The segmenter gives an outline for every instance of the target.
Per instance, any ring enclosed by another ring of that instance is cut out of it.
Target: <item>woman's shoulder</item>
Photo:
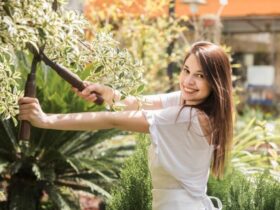
[[[162,94],[160,94],[160,98],[162,105],[163,108],[165,108],[173,106],[179,106],[180,104],[181,97],[181,93],[180,91],[177,91],[168,93]]]
[[[153,120],[155,124],[173,124],[190,122],[191,121],[195,123],[198,123],[197,116],[196,118],[197,112],[198,111],[194,108],[188,107],[178,106],[172,106],[157,110],[144,110],[144,113],[146,116],[149,115],[149,118],[153,118],[155,120]]]

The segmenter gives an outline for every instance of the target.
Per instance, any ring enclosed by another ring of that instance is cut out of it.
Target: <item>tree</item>
[[[21,1],[13,0],[5,0],[0,3],[0,11],[1,19],[0,26],[1,30],[0,39],[0,55],[1,96],[0,113],[2,118],[8,118],[15,115],[17,107],[16,102],[20,91],[18,85],[20,74],[17,70],[17,52],[23,52],[25,56],[32,54],[27,49],[27,44],[30,44],[37,49],[44,47],[44,53],[52,60],[65,66],[74,72],[78,72],[85,69],[91,72],[87,79],[100,82],[111,85],[123,91],[124,94],[135,93],[141,84],[142,78],[142,67],[139,62],[132,57],[127,51],[118,49],[118,43],[112,39],[111,35],[105,33],[94,31],[94,39],[90,42],[85,40],[85,33],[84,29],[90,27],[86,20],[80,15],[72,11],[65,11],[61,5],[65,2],[62,0],[55,0],[31,1],[25,0]]]
[[[87,133],[89,132],[66,132],[48,131],[40,129],[33,129],[31,138],[29,142],[17,139],[16,115],[18,110],[17,101],[23,87],[22,80],[30,70],[32,64],[31,60],[35,58],[37,53],[42,51],[51,61],[61,64],[85,79],[110,85],[121,90],[124,96],[128,94],[136,94],[142,90],[142,65],[127,52],[129,51],[119,49],[118,43],[112,39],[112,35],[102,32],[94,31],[94,37],[92,41],[85,40],[85,28],[89,26],[86,20],[80,15],[72,11],[65,11],[62,6],[65,2],[61,0],[37,0],[33,1],[25,0],[5,0],[0,2],[0,92],[0,141],[3,146],[0,150],[0,171],[2,184],[7,185],[7,203],[4,204],[6,209],[40,209],[41,199],[44,194],[48,195],[54,209],[74,209],[79,207],[75,202],[75,196],[71,196],[75,190],[82,190],[88,192],[98,192],[110,196],[99,184],[109,182],[116,176],[115,171],[118,166],[119,156],[123,157],[122,151],[127,149],[131,146],[112,147],[100,145],[101,140],[115,133],[114,131]],[[85,108],[87,106],[75,105],[73,97],[66,94],[70,88],[53,74],[49,68],[41,62],[37,65],[38,95],[41,101],[49,103],[52,99],[52,106],[45,107],[45,111],[69,111],[69,104],[73,107]],[[62,97],[58,93],[49,94],[57,89],[64,92]],[[91,106],[91,110],[99,110],[103,107]],[[9,119],[14,118],[14,125]],[[42,78],[49,77],[47,82]],[[90,150],[90,155],[86,152]],[[48,94],[49,98],[45,99]]]

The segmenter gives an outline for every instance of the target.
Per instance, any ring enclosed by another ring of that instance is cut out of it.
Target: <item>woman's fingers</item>
[[[18,103],[19,103],[19,109],[20,113],[32,112],[32,111],[36,110],[40,110],[40,106],[38,101],[37,99],[27,98],[21,98]]]
[[[93,94],[95,94],[91,92],[96,92],[100,94],[101,96],[103,92],[104,87],[103,89],[102,86],[99,84],[92,83],[94,84],[92,84],[91,84],[87,86],[86,87],[82,92],[82,94],[86,95]]]
[[[31,119],[30,114],[28,113],[22,114],[22,113],[18,115],[18,120],[23,120],[30,121]]]
[[[41,107],[37,98],[23,97],[24,98],[20,98],[18,102],[19,106],[19,112],[18,119],[21,120],[25,120],[29,121],[32,125],[39,127],[43,125],[43,124],[46,120],[47,115],[42,111]]]
[[[77,89],[73,87],[72,88],[73,91],[80,97],[87,101],[91,102],[95,102],[97,100],[97,96],[96,93],[100,94],[102,97],[104,90],[104,86],[96,83],[92,83],[87,81],[84,81],[83,83],[85,87],[84,90],[80,91]]]
[[[86,81],[83,82],[83,83],[85,87],[82,91],[78,91],[76,88],[72,88],[73,91],[80,97],[87,101],[91,102],[95,102],[100,96],[106,101],[104,102],[111,103],[113,100],[114,94],[114,90],[111,88],[107,86],[97,83],[93,83]]]
[[[38,105],[40,105],[36,102],[22,102],[24,103],[19,103],[20,106],[18,107],[21,109],[30,109],[34,108]]]
[[[85,101],[86,100],[91,102],[96,100],[97,98],[96,94],[92,93],[94,94],[88,95],[89,96],[85,97]]]
[[[83,83],[85,86],[86,87],[92,84],[94,84],[88,81],[83,81]]]
[[[24,98],[20,98],[18,101],[19,106],[20,105],[25,104],[35,103],[38,104],[39,103],[37,98],[27,97],[22,97]]]
[[[18,102],[19,106],[19,112],[20,116],[22,114],[33,114],[39,110],[40,111],[41,109],[38,101],[37,98],[33,98],[25,97],[24,98],[20,98]]]
[[[20,108],[19,111],[20,116],[22,114],[30,114],[31,109],[30,111],[30,109],[26,109]]]

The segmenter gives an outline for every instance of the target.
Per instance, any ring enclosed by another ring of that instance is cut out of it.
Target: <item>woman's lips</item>
[[[198,91],[199,90],[187,88],[182,89],[185,90],[183,91],[189,94],[192,94]]]

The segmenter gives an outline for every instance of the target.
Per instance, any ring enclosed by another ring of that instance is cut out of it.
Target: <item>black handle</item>
[[[84,89],[85,89],[85,85],[84,85],[82,80],[75,74],[63,66],[54,62],[47,57],[43,52],[40,53],[41,57],[41,60],[43,60],[45,64],[49,66],[56,71],[59,76],[60,76],[74,87],[81,91]],[[94,102],[99,105],[103,104],[104,100],[100,94],[94,91],[91,93],[95,93],[97,97],[97,100]]]

